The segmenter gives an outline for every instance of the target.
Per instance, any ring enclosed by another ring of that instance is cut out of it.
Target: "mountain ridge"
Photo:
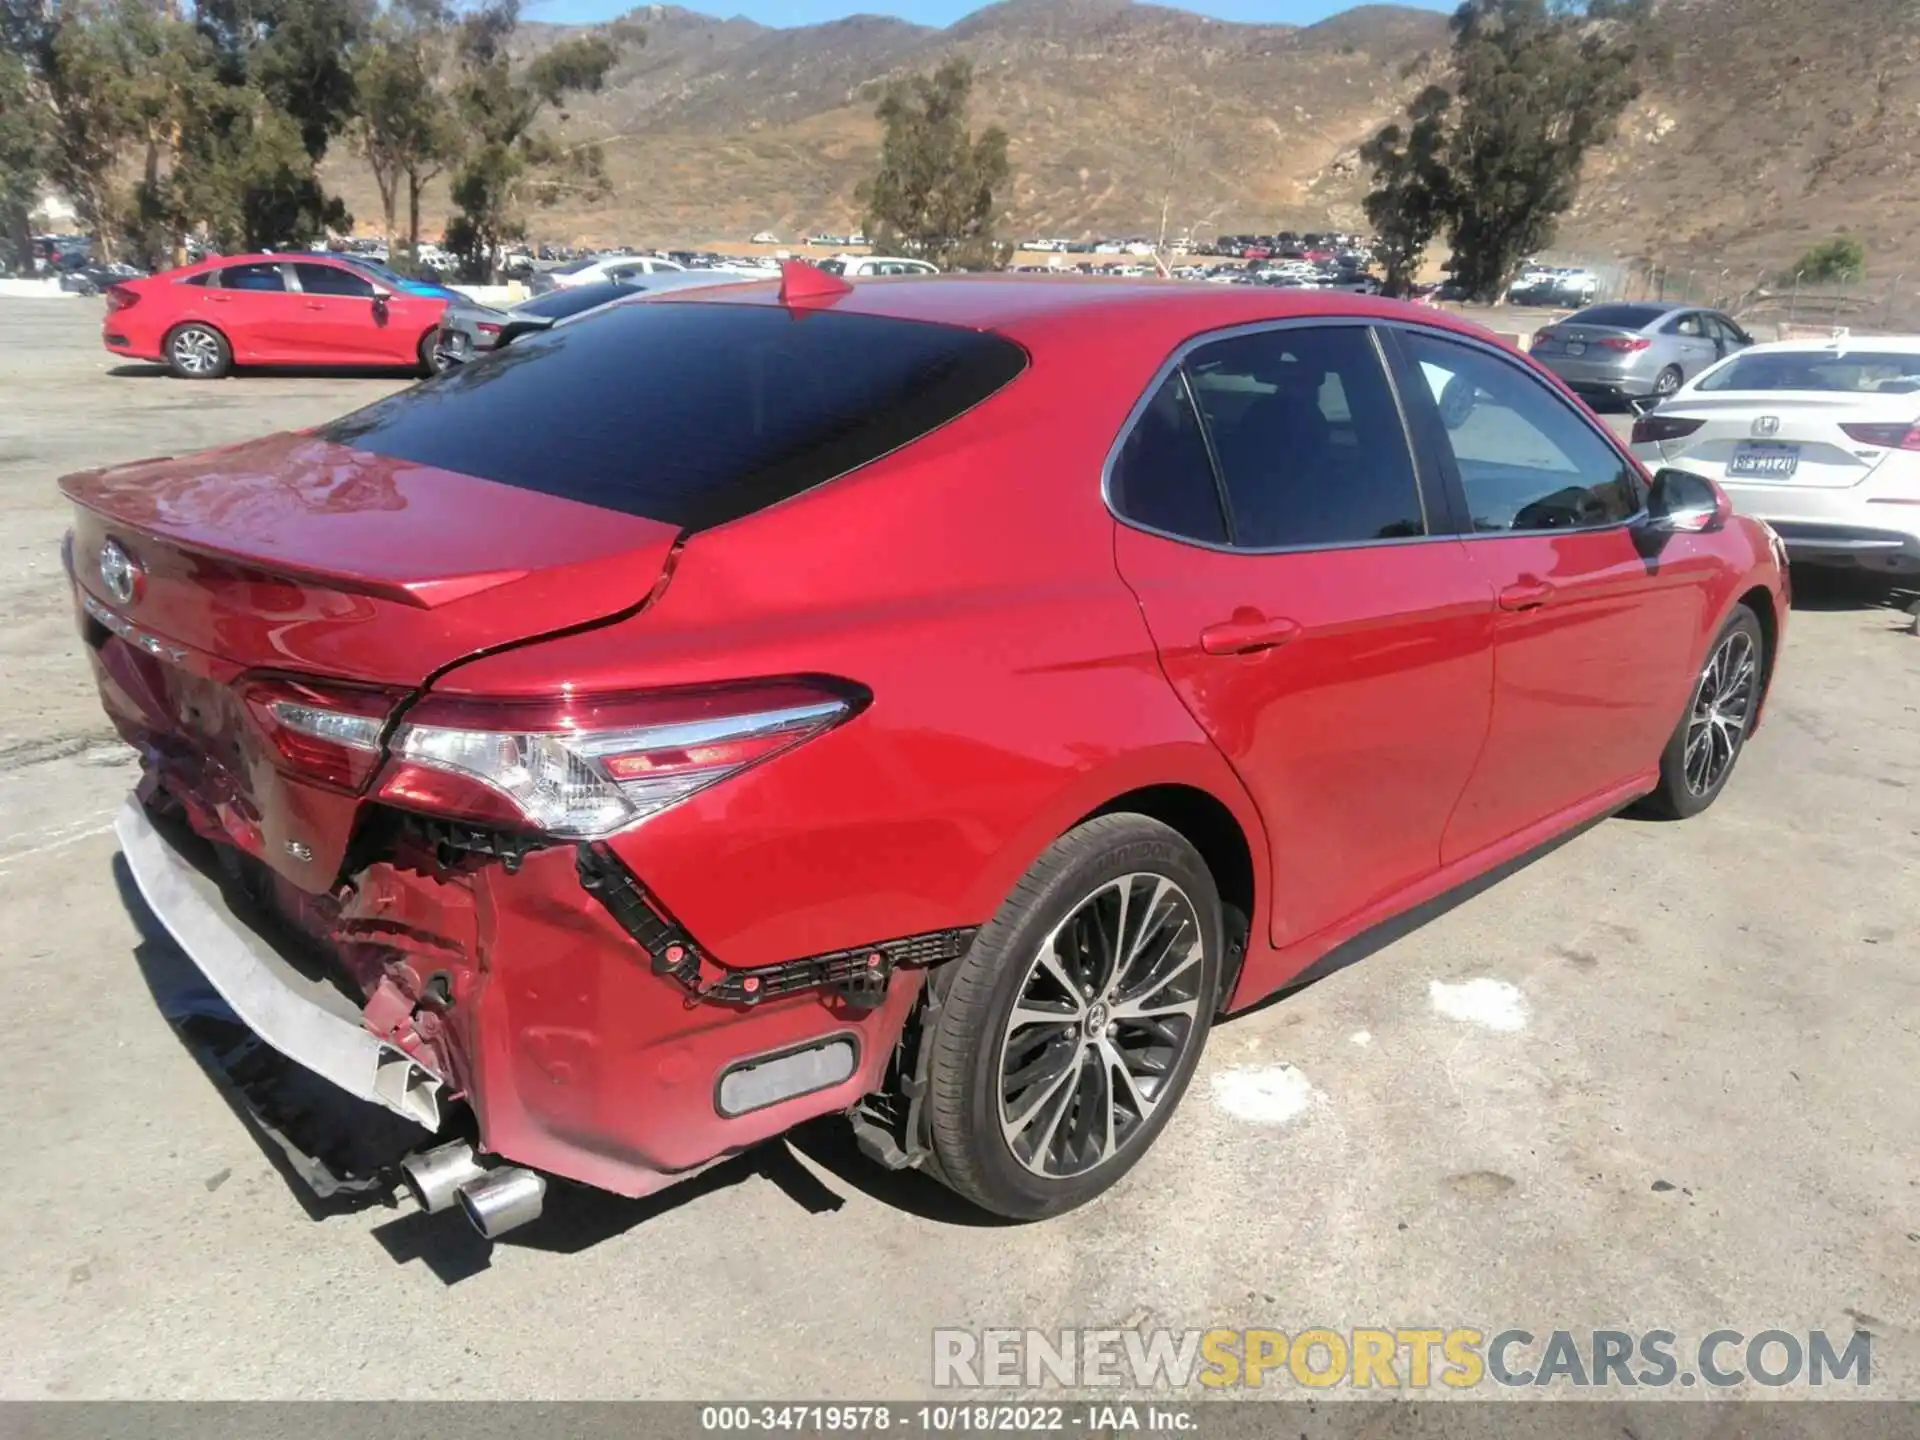
[[[623,55],[602,93],[577,99],[562,123],[569,137],[604,141],[612,193],[529,216],[534,236],[574,243],[707,243],[769,229],[790,238],[819,228],[843,233],[861,222],[854,190],[873,168],[880,137],[872,106],[883,83],[960,53],[975,64],[974,124],[1006,127],[1014,173],[1000,230],[1006,235],[1159,234],[1164,209],[1168,234],[1299,228],[1365,229],[1359,145],[1446,66],[1447,15],[1396,5],[1365,5],[1305,26],[1231,22],[1131,0],[1001,0],[939,29],[874,14],[785,29],[668,6],[643,6],[621,18],[645,26],[648,43]],[[1618,137],[1589,160],[1578,206],[1562,225],[1561,249],[1600,257],[1737,272],[1785,265],[1811,242],[1845,227],[1863,239],[1872,262],[1901,262],[1920,226],[1920,8],[1913,0],[1663,0],[1654,21],[1656,48],[1668,57],[1622,120]],[[363,168],[342,154],[327,170],[364,223],[378,213]],[[515,44],[529,54],[561,35],[603,28],[526,24]],[[444,192],[435,193],[430,230],[443,216]]]

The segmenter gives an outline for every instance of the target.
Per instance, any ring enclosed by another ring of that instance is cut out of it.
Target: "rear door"
[[[1117,514],[1116,561],[1140,602],[1170,682],[1242,778],[1264,819],[1273,867],[1272,941],[1284,946],[1366,918],[1438,868],[1441,836],[1486,735],[1491,692],[1492,593],[1459,541],[1430,519],[1434,498],[1417,475],[1401,411],[1375,335],[1364,324],[1273,325],[1193,345],[1143,402],[1110,466],[1109,496]]]
[[[236,360],[279,364],[297,358],[303,316],[298,295],[289,290],[283,265],[271,262],[255,262],[221,267],[208,284],[218,286],[207,295],[210,316],[226,335]]]
[[[1659,333],[1669,339],[1676,351],[1683,379],[1691,379],[1721,358],[1722,347],[1702,311],[1686,311],[1673,316],[1661,325]]]
[[[1636,523],[1644,508],[1643,478],[1628,457],[1589,415],[1517,359],[1491,346],[1406,326],[1396,336],[1424,444],[1446,475],[1472,567],[1497,598],[1491,733],[1442,844],[1443,860],[1459,861],[1650,772],[1680,715],[1707,594],[1719,567],[1709,554],[1690,555],[1691,542],[1670,546],[1656,558],[1644,553]]]

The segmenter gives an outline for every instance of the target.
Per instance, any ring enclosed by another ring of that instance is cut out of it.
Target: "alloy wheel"
[[[171,346],[172,357],[181,369],[191,374],[198,375],[211,373],[217,367],[219,360],[219,343],[209,331],[188,327],[174,336]]]
[[[1752,637],[1743,630],[1733,630],[1720,641],[1702,674],[1689,717],[1684,750],[1684,778],[1688,791],[1695,796],[1709,795],[1726,777],[1740,746],[1750,719],[1757,690],[1757,653]]]
[[[1178,884],[1161,874],[1133,873],[1103,884],[1083,899],[1049,934],[1029,963],[1002,1036],[998,1073],[998,1117],[1009,1152],[1029,1171],[1052,1180],[1085,1174],[1121,1153],[1144,1131],[1197,1031],[1205,944],[1194,903]]]
[[[1681,376],[1670,368],[1662,371],[1656,378],[1655,387],[1656,395],[1664,397],[1673,395],[1679,388],[1681,383]]]

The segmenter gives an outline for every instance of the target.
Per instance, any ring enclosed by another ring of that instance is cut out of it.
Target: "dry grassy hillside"
[[[637,10],[649,43],[625,56],[606,93],[583,100],[566,124],[572,133],[606,138],[612,196],[532,217],[536,235],[579,242],[668,243],[852,228],[860,220],[852,195],[878,153],[872,92],[886,78],[963,52],[977,66],[977,115],[1009,129],[1015,173],[1005,230],[1022,234],[1156,233],[1165,206],[1170,232],[1361,224],[1358,144],[1396,112],[1446,50],[1445,16],[1393,6],[1363,6],[1311,27],[1234,25],[1128,0],[1003,0],[942,31],[873,16],[781,31],[658,5]],[[1591,163],[1584,196],[1562,235],[1568,249],[1745,272],[1786,263],[1812,240],[1847,226],[1865,239],[1876,269],[1898,270],[1920,227],[1920,0],[1666,0],[1657,23],[1668,61],[1627,118],[1618,141]],[[343,156],[331,170],[362,222],[378,214],[367,179]],[[558,31],[530,26],[521,43],[536,47]]]

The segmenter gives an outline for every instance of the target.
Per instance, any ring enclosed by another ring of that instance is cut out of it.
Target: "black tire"
[[[435,353],[435,341],[438,328],[423,333],[416,348],[420,373],[427,378],[442,373],[442,367],[437,363]]]
[[[1679,367],[1670,365],[1659,372],[1655,380],[1653,389],[1651,393],[1654,398],[1664,399],[1675,393],[1684,382],[1684,376]]]
[[[1642,814],[1661,819],[1686,819],[1707,809],[1719,797],[1736,766],[1755,712],[1760,704],[1767,661],[1763,631],[1753,610],[1743,604],[1736,607],[1716,637],[1689,696],[1687,708],[1661,756],[1659,786],[1636,807]],[[1700,748],[1703,735],[1712,772],[1702,776]],[[1737,712],[1737,726],[1712,718],[1732,715]],[[1716,679],[1716,665],[1724,666]]]
[[[933,976],[942,998],[930,1056],[927,1110],[937,1176],[985,1210],[1018,1220],[1045,1217],[1082,1205],[1117,1182],[1147,1150],[1176,1109],[1204,1047],[1217,994],[1222,941],[1221,905],[1213,878],[1194,847],[1169,826],[1139,814],[1115,814],[1091,819],[1058,840],[1035,862],[962,959]],[[1060,930],[1059,964],[1046,966],[1040,948]],[[1060,1021],[1013,1022],[1013,1011],[1021,1000],[1023,1014],[1060,1013]],[[1093,985],[1082,997],[1060,982],[1067,975]],[[1035,1076],[1009,1091],[1006,1077]],[[1191,995],[1191,1015],[1173,1014]]]
[[[209,380],[224,378],[232,369],[232,351],[226,337],[212,326],[198,321],[175,326],[168,334],[163,345],[163,355],[171,373],[180,379]]]

